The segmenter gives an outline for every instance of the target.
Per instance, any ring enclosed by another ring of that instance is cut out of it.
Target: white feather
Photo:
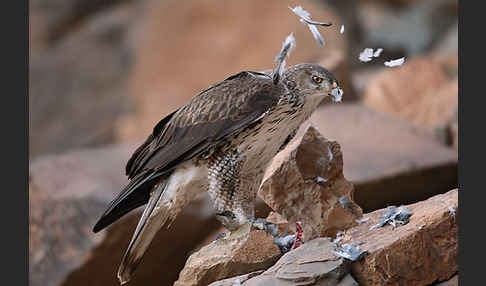
[[[375,57],[375,58],[380,56],[380,55],[383,50],[383,48],[379,48],[374,52],[373,57]]]
[[[360,54],[359,56],[359,60],[363,62],[368,62],[372,60],[373,54],[373,49],[369,48],[365,48]]]
[[[324,46],[325,42],[322,36],[318,30],[316,26],[316,25],[323,26],[330,26],[331,24],[329,23],[319,22],[311,20],[310,15],[310,13],[306,11],[300,6],[297,6],[294,8],[289,7],[289,9],[301,18],[300,20],[302,23],[307,25],[311,32],[313,36],[319,44],[319,45]]]
[[[404,57],[394,60],[391,60],[384,63],[385,66],[389,67],[393,67],[400,66],[404,63],[405,59]]]

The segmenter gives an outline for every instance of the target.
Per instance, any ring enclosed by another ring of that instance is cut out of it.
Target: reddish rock
[[[237,231],[226,237],[218,239],[200,249],[198,252],[192,254],[187,261],[185,266],[179,275],[179,279],[175,282],[174,286],[193,286],[198,285],[203,286],[222,279],[259,270],[266,269],[275,263],[281,255],[277,246],[273,244],[274,239],[272,235],[267,233],[263,230],[254,230],[250,231],[250,224],[246,224]]]
[[[435,196],[424,201],[406,206],[412,213],[407,224],[394,227],[388,224],[383,227],[375,227],[385,210],[381,209],[364,215],[365,221],[354,227],[347,230],[342,238],[337,244],[332,242],[330,238],[317,238],[310,241],[300,247],[285,254],[270,268],[261,274],[251,272],[252,279],[246,276],[234,277],[211,285],[232,285],[237,279],[244,278],[244,286],[277,285],[359,285],[367,286],[374,285],[430,285],[434,282],[448,280],[445,285],[457,285],[457,277],[458,263],[457,258],[458,252],[458,189],[440,195]],[[360,259],[353,262],[339,257],[334,254],[338,246],[347,243],[359,243],[359,250],[368,252]]]
[[[72,152],[61,155],[40,157],[30,164],[29,179],[29,284],[45,286],[58,285],[74,286],[79,285],[119,285],[116,272],[140,216],[142,210],[134,211],[112,225],[105,231],[95,234],[91,230],[94,224],[113,198],[127,181],[124,175],[124,164],[136,146],[132,145],[117,145],[99,149],[89,149]],[[220,225],[214,218],[211,206],[207,200],[199,200],[190,206],[179,216],[169,230],[162,230],[158,233],[134,276],[132,285],[169,285],[177,279],[177,275],[183,267],[189,251],[210,232]]]
[[[348,230],[340,243],[361,242],[360,248],[369,253],[361,260],[352,263],[352,275],[362,286],[381,285],[428,285],[436,281],[447,280],[458,271],[458,229],[457,218],[459,214],[458,209],[458,193],[457,189],[438,195],[421,202],[405,206],[413,212],[408,224],[399,225],[395,228],[388,224],[383,227],[370,228],[378,223],[383,209],[364,215],[368,220],[360,225]]]
[[[407,62],[401,67],[392,69],[386,69],[372,81],[364,95],[364,102],[366,106],[394,117],[405,119],[417,126],[426,128],[430,130],[439,127],[443,127],[445,123],[450,119],[458,105],[458,81],[449,78],[443,65],[438,61],[430,57],[424,57],[411,60]]]
[[[371,110],[358,104],[335,104],[321,107],[311,116],[310,121],[317,130],[327,138],[339,141],[343,155],[344,175],[354,186],[354,200],[366,213],[392,204],[407,204],[423,200],[434,195],[442,193],[457,186],[457,152],[444,146],[432,138],[428,134],[404,121],[387,116]],[[304,124],[301,129],[307,128]]]
[[[350,227],[356,224],[355,220],[363,215],[361,209],[353,201],[353,185],[343,177],[343,159],[339,144],[335,141],[330,141],[321,136],[315,128],[311,126],[301,130],[303,135],[297,133],[297,139],[292,141],[273,161],[265,174],[259,196],[274,210],[280,214],[292,225],[297,221],[302,221],[305,241],[322,236],[333,236],[339,231]],[[340,200],[347,200],[341,204]]]
[[[346,50],[346,36],[339,33],[339,25],[342,21],[331,9],[318,1],[308,0],[291,3],[274,0],[261,1],[257,0],[216,2],[208,0],[183,2],[176,0],[169,1],[155,1],[147,8],[149,12],[144,23],[132,83],[132,92],[135,109],[134,117],[124,119],[119,135],[123,139],[145,139],[155,124],[163,117],[184,104],[199,92],[214,83],[242,70],[265,70],[274,67],[273,60],[286,36],[293,31],[297,44],[288,61],[289,65],[305,62],[313,62],[335,50]],[[331,21],[334,26],[319,28],[326,42],[325,48],[318,45],[306,26],[301,23],[296,15],[289,10],[288,5],[301,5],[311,13],[312,19],[320,21]]]

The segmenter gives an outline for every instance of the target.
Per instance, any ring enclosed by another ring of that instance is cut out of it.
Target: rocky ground
[[[207,197],[203,195],[180,215],[170,228],[158,233],[129,285],[458,285],[457,244],[458,195],[457,184],[458,113],[457,0],[352,0],[260,1],[164,1],[32,0],[30,7],[30,89],[29,248],[30,285],[117,285],[116,270],[141,213],[138,209],[99,234],[92,234],[91,228],[108,203],[127,181],[123,173],[125,161],[157,121],[209,85],[243,69],[268,70],[285,37],[293,31],[298,45],[287,63],[317,62],[334,72],[344,90],[343,104],[323,104],[300,129],[297,136],[272,162],[259,192],[256,215],[278,224],[279,235],[295,233],[295,222],[302,221],[304,245],[283,254],[269,232],[247,228],[228,238],[215,240],[216,236],[225,231],[215,219]],[[313,19],[334,22],[332,27],[319,28],[326,42],[324,47],[318,46],[309,31],[289,9],[289,5],[301,5],[311,13]],[[406,224],[376,226],[391,205],[405,207],[412,212]],[[364,63],[358,59],[363,48],[384,48],[381,56]],[[365,254],[354,261],[334,254],[350,246],[358,247]],[[405,64],[389,69],[383,62],[405,56]]]

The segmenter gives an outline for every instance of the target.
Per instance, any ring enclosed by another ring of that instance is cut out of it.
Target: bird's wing
[[[128,162],[126,168],[127,175],[132,180],[111,203],[94,228],[95,233],[104,228],[131,210],[146,203],[152,188],[157,182],[160,176],[166,174],[182,163],[191,159],[219,143],[224,138],[234,132],[241,130],[258,121],[269,109],[277,104],[279,96],[283,91],[281,85],[274,84],[271,77],[263,73],[251,72],[241,72],[218,83],[196,95],[189,103],[160,121],[147,139],[134,153]]]
[[[140,151],[132,161],[137,163],[127,166],[129,177],[133,177],[141,171],[150,170],[161,172],[172,169],[181,163],[192,158],[216,143],[229,134],[247,126],[261,117],[267,110],[278,102],[280,86],[272,83],[270,77],[264,74],[251,72],[241,72],[213,86],[197,95],[187,104],[174,113],[166,123],[161,122],[164,127],[156,126],[152,135],[153,139]]]

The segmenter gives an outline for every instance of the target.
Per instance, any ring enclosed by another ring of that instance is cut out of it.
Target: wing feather
[[[158,180],[154,179],[169,173],[179,165],[199,155],[220,142],[227,136],[243,129],[263,117],[272,107],[276,105],[284,88],[281,84],[274,84],[271,77],[267,74],[255,72],[240,72],[214,85],[198,94],[187,104],[160,121],[146,140],[134,153],[126,165],[126,173],[131,181],[111,203],[96,225],[94,230],[98,231],[104,228],[131,210],[146,203],[150,196],[150,192]]]

